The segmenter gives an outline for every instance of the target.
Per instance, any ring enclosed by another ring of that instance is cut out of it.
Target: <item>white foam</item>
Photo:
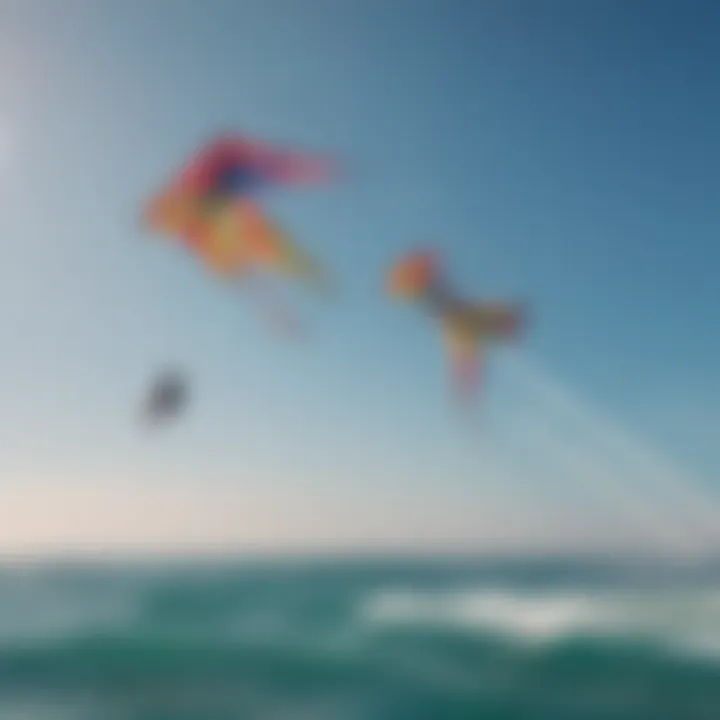
[[[560,591],[527,593],[501,589],[468,589],[459,591],[420,593],[402,590],[387,590],[369,596],[360,608],[360,618],[370,630],[406,626],[442,627],[475,632],[509,635],[527,642],[540,643],[555,642],[577,636],[649,639],[700,652],[720,655],[720,589],[694,589],[666,591],[606,591],[600,592]]]

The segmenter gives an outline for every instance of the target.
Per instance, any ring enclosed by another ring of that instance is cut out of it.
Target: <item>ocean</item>
[[[88,563],[6,564],[0,574],[0,716],[1,720],[466,720],[720,720],[720,566],[557,558],[501,558],[367,559],[336,558],[251,559],[93,564]]]

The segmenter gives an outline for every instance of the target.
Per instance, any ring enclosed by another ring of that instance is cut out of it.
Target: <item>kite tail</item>
[[[317,288],[326,289],[329,285],[329,281],[326,273],[322,265],[306,252],[296,246],[289,246],[286,261],[286,271],[293,276],[301,278]]]
[[[282,303],[278,301],[277,296],[273,293],[255,277],[253,282],[246,286],[250,291],[250,295],[272,326],[282,334],[288,337],[300,337],[306,335],[306,329],[298,317],[293,313]],[[247,283],[251,278],[246,278],[243,284]]]
[[[455,394],[460,402],[465,403],[478,393],[481,382],[480,355],[477,349],[468,347],[462,351],[455,354],[453,360],[452,377]]]

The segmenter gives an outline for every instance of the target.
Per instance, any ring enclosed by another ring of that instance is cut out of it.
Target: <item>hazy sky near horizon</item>
[[[479,545],[598,541],[697,537],[718,518],[720,343],[717,332],[720,208],[716,168],[720,160],[720,97],[717,92],[719,6],[713,2],[454,0],[154,0],[0,1],[0,339],[2,351],[0,422],[0,549],[69,543],[400,543],[417,547],[443,541]],[[339,290],[333,295],[300,300],[313,337],[297,345],[274,337],[241,295],[211,280],[182,251],[150,237],[139,225],[139,205],[202,141],[226,128],[330,154],[341,159],[348,177],[330,189],[276,192],[268,203],[273,214],[332,270]],[[532,308],[530,333],[521,348],[492,358],[482,405],[471,422],[456,416],[447,398],[445,359],[435,330],[417,311],[387,301],[381,283],[388,262],[417,242],[436,245],[458,283],[470,294],[523,296]],[[137,429],[137,406],[152,375],[169,363],[187,370],[193,381],[194,404],[182,422],[153,438]]]

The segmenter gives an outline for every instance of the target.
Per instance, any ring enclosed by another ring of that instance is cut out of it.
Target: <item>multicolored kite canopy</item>
[[[389,274],[388,283],[388,289],[391,294],[399,298],[414,300],[424,296],[439,282],[440,276],[438,262],[433,252],[423,250],[414,252],[409,254],[394,266]]]
[[[327,160],[275,148],[237,136],[224,135],[215,139],[197,153],[147,204],[143,213],[144,220],[153,231],[173,238],[196,256],[213,274],[229,279],[239,279],[261,271],[296,277],[315,284],[324,280],[323,269],[267,215],[260,204],[261,192],[272,187],[313,185],[333,178],[333,166]]]
[[[335,175],[333,165],[327,160],[274,147],[234,135],[228,134],[218,137],[203,147],[180,171],[172,183],[179,192],[196,197],[231,198],[248,197],[269,186],[298,186],[311,185],[330,180]]]
[[[519,303],[497,301],[471,302],[460,298],[450,290],[442,275],[438,260],[432,252],[418,250],[407,254],[391,268],[387,278],[387,289],[392,296],[421,303],[438,319],[450,358],[452,377],[456,388],[463,397],[475,391],[479,381],[480,367],[486,349],[491,345],[517,338],[524,329],[525,315],[523,306]]]

